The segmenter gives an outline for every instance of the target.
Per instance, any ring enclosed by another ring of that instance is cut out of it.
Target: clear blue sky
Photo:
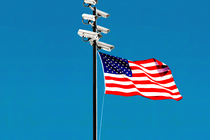
[[[82,6],[83,0],[63,0],[59,1],[51,0],[0,0],[0,140],[92,140],[92,48],[89,43],[84,43],[77,33],[78,29],[92,30],[90,26],[82,24],[82,13],[92,14],[91,10]],[[154,101],[140,96],[126,97],[111,95],[105,95],[105,101],[101,140],[176,140],[180,139],[187,140],[210,139],[209,133],[210,129],[210,104],[209,75],[210,67],[209,63],[210,29],[210,1],[206,0],[151,0],[147,1],[115,0],[98,0],[97,9],[110,13],[110,17],[106,19],[102,18],[98,19],[98,24],[112,30],[100,40],[115,45],[115,50],[106,53],[134,61],[154,58],[167,64],[170,68],[183,99],[178,102],[174,100],[164,100]],[[102,100],[104,92],[104,79],[100,60],[98,59],[98,113],[100,117]]]

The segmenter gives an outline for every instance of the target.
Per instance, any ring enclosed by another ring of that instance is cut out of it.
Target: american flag
[[[99,52],[99,53],[103,66],[105,81],[105,94],[111,94],[125,96],[129,96],[140,95],[147,98],[155,100],[169,99],[173,99],[178,101],[182,99],[182,97],[180,94],[178,89],[175,84],[171,71],[167,65],[153,58],[151,59],[136,61],[132,61],[122,58],[117,57]]]

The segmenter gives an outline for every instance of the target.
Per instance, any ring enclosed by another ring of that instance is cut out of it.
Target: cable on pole
[[[104,103],[105,93],[103,96],[102,106],[101,111],[101,118],[100,123],[99,136],[99,140],[100,140],[101,136],[102,125],[103,117]]]

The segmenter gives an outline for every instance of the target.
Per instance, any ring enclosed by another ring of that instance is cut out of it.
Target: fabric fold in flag
[[[105,81],[105,94],[109,94],[125,96],[131,96],[138,95],[154,100],[173,99],[177,101],[181,100],[182,98],[176,85],[173,78],[171,71],[167,65],[153,58],[151,59],[136,61],[131,61],[123,58],[117,57],[99,52],[99,55],[101,59],[103,66]]]

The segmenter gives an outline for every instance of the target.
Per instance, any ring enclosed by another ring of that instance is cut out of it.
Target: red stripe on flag
[[[131,96],[135,96],[140,95],[147,98],[154,100],[162,100],[169,99],[173,99],[177,101],[181,100],[183,97],[182,96],[178,98],[175,99],[170,97],[162,96],[146,96],[139,94],[141,93],[136,92],[126,93],[118,91],[106,91],[105,94],[107,94],[118,95],[127,97]]]

